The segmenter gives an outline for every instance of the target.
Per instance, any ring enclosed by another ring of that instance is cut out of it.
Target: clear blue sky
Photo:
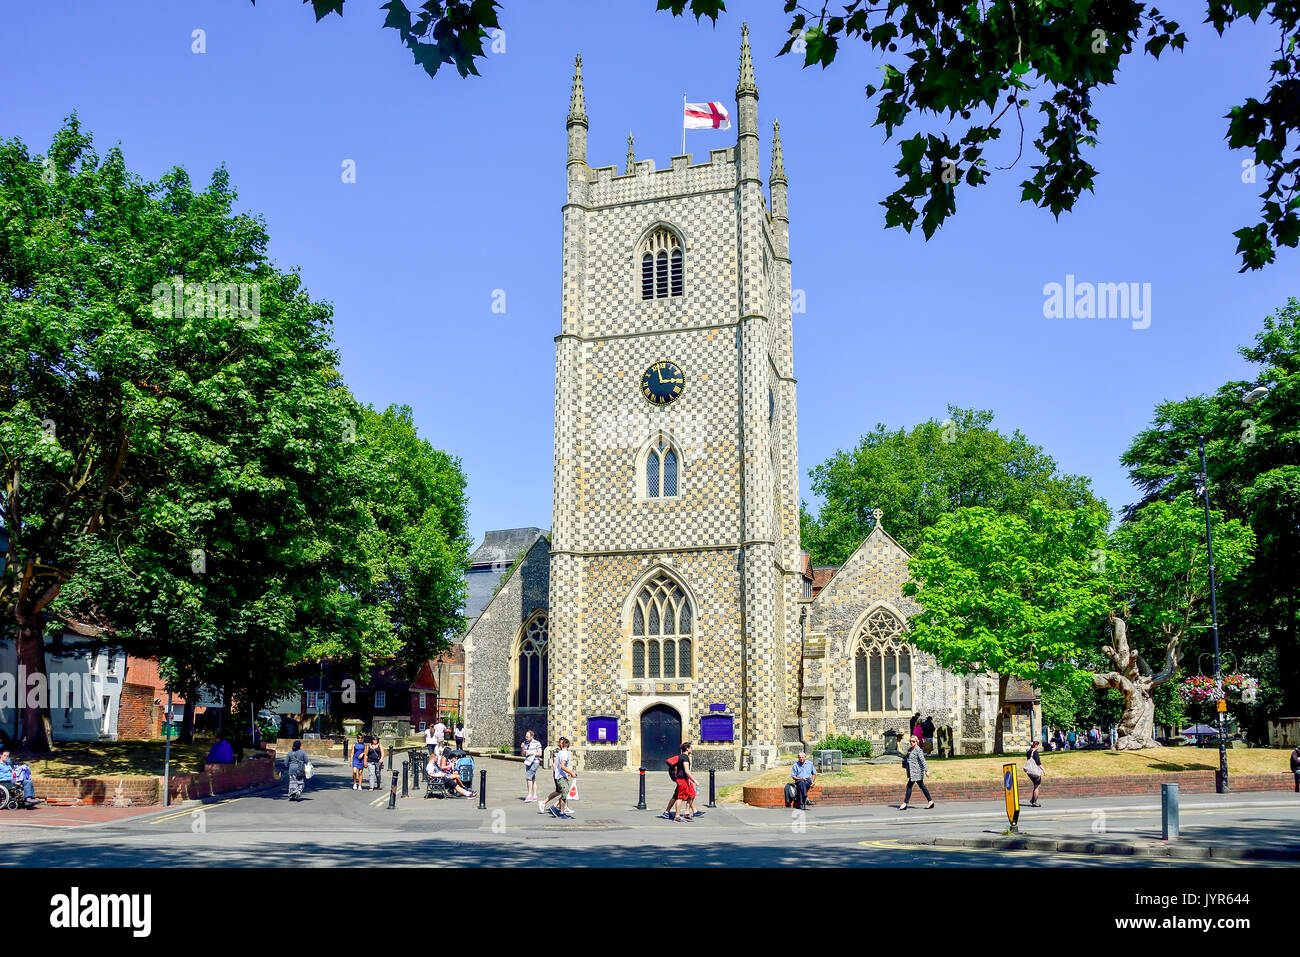
[[[423,436],[462,458],[469,480],[472,530],[551,523],[553,337],[558,331],[566,115],[573,53],[584,54],[591,166],[623,164],[627,132],[635,132],[638,156],[662,166],[680,149],[680,98],[734,102],[741,14],[750,20],[763,131],[779,116],[789,179],[794,286],[807,292],[808,311],[795,321],[802,496],[810,498],[806,470],[882,421],[895,428],[944,415],[946,403],[994,409],[1002,429],[1020,428],[1069,471],[1089,475],[1113,508],[1133,499],[1118,456],[1161,399],[1208,391],[1248,369],[1235,352],[1297,288],[1294,250],[1262,273],[1238,274],[1231,230],[1255,221],[1260,186],[1241,183],[1241,154],[1226,150],[1224,113],[1247,95],[1263,96],[1274,37],[1265,26],[1234,26],[1222,40],[1197,22],[1203,3],[1180,3],[1190,43],[1183,54],[1125,59],[1119,85],[1097,98],[1102,124],[1097,192],[1060,219],[1016,201],[1034,154],[991,186],[959,196],[959,214],[930,242],[884,226],[879,200],[892,188],[897,145],[885,144],[862,92],[879,65],[863,44],[851,44],[825,73],[776,56],[787,20],[779,0],[735,2],[716,27],[654,11],[655,1],[587,2],[504,0],[505,53],[480,61],[481,77],[462,80],[450,69],[429,80],[382,22],[379,0],[348,0],[346,17],[317,22],[297,0],[157,2],[26,2],[0,8],[0,137],[17,136],[42,153],[65,115],[76,109],[101,150],[120,141],[131,169],[150,179],[180,164],[203,183],[220,162],[227,165],[245,208],[265,214],[277,264],[300,267],[312,296],[332,301],[345,379],[363,402],[411,404]],[[1135,331],[1126,320],[1044,319],[1042,287],[1069,274],[1082,281],[1152,283],[1151,328]],[[733,142],[732,132],[688,132],[687,149],[698,157]],[[991,154],[994,166],[1011,162],[1016,145],[1010,136]],[[341,183],[341,163],[356,160],[357,183]],[[194,29],[206,30],[206,54],[191,53]],[[490,311],[495,289],[506,293],[505,315]]]

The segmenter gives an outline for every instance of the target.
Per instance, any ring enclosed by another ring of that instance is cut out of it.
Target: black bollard
[[[709,808],[716,808],[715,768],[709,770],[709,800],[706,806]]]
[[[398,773],[393,770],[389,802],[389,809],[394,809],[396,805]]]
[[[487,774],[486,770],[480,770],[480,781],[478,809],[486,809],[486,778]]]
[[[389,771],[393,770],[393,749],[394,748],[390,747],[387,754],[387,767]]]
[[[421,763],[417,758],[413,751],[410,758],[412,769],[412,785],[413,789],[418,790],[420,786]]]
[[[639,795],[637,807],[638,810],[644,810],[647,808],[645,796],[645,775],[646,771],[643,767],[639,769]]]
[[[409,796],[408,785],[408,776],[410,761],[404,761],[402,768],[402,797],[405,798]]]

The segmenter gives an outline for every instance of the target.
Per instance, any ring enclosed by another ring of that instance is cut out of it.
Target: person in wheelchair
[[[16,769],[13,764],[11,752],[8,747],[2,747],[0,751],[0,788],[6,792],[11,802],[15,791],[21,790],[23,797],[24,806],[31,807],[38,803],[34,793],[34,788],[29,769],[24,765]]]

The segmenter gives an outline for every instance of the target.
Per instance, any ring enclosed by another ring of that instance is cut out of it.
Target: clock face
[[[663,406],[675,401],[684,391],[684,374],[678,365],[671,361],[664,360],[653,363],[641,376],[641,393],[646,400],[654,405]]]

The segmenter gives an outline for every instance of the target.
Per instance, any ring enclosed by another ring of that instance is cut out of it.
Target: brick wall
[[[161,723],[162,707],[153,704],[156,695],[154,687],[146,684],[124,683],[120,699],[117,727],[118,737],[122,739],[148,739],[161,735]]]
[[[162,723],[166,706],[167,693],[164,680],[160,677],[157,660],[128,656],[119,708],[117,735],[119,739],[148,739],[160,737],[162,732]],[[185,702],[181,696],[173,696],[173,705],[177,708],[183,708]],[[205,712],[207,708],[197,707],[196,716]],[[153,704],[156,699],[161,704]]]
[[[205,765],[205,771],[197,774],[179,775],[170,780],[170,791],[173,801],[201,798],[270,783],[276,781],[275,752],[272,748],[266,750],[267,757],[250,758],[242,762],[226,765]]]
[[[128,800],[135,806],[158,804],[161,791],[161,778],[150,776],[111,778],[88,778],[70,779],[33,776],[34,794],[56,804],[103,804],[113,802],[118,795]]]
[[[1179,784],[1181,793],[1214,793],[1217,772],[1208,770],[1173,773],[1046,779],[1041,793],[1044,798],[1076,798],[1132,795],[1150,798],[1158,794],[1160,785],[1166,783]],[[812,787],[809,800],[826,805],[871,805],[901,802],[905,789],[900,769],[899,783],[891,785]],[[926,782],[935,801],[997,801],[1003,799],[1003,789],[999,780],[988,782]],[[1294,776],[1286,772],[1266,774],[1238,774],[1229,776],[1232,791],[1293,790]],[[784,807],[783,785],[778,787],[743,787],[745,804],[764,807]],[[1021,775],[1020,784],[1022,803],[1026,801],[1029,788],[1028,780]],[[925,800],[919,790],[914,789],[913,796],[917,802]]]
[[[128,800],[132,806],[149,806],[161,803],[163,778],[159,776],[66,779],[33,776],[35,794],[54,804],[111,804],[119,800]],[[254,758],[232,765],[207,765],[203,773],[174,775],[170,780],[170,791],[173,801],[201,798],[270,783],[276,780],[275,751],[267,748],[265,757]]]

